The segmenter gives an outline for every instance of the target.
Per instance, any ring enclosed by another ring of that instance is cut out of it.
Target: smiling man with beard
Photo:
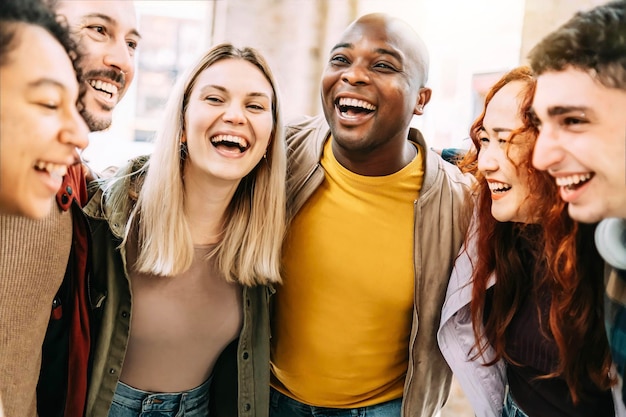
[[[89,1],[79,1],[61,0],[56,6],[57,14],[67,21],[73,37],[79,45],[82,56],[79,64],[82,70],[85,87],[84,107],[82,114],[92,132],[107,129],[111,124],[113,110],[126,92],[134,77],[135,71],[134,54],[141,37],[137,29],[137,19],[133,2],[126,0]]]

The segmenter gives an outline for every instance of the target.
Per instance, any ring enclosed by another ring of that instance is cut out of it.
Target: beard
[[[105,130],[111,126],[112,120],[111,118],[97,118],[94,114],[90,113],[87,109],[83,108],[80,113],[87,125],[91,133],[92,132],[101,131]]]

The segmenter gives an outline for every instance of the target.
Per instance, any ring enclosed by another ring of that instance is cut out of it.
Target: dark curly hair
[[[587,72],[606,87],[626,90],[626,0],[617,0],[574,15],[570,20],[544,38],[529,53],[530,65],[534,73],[538,75],[548,71],[560,71],[570,66]]]
[[[0,5],[0,67],[7,65],[10,59],[10,52],[19,46],[19,40],[20,28],[24,25],[31,25],[43,28],[60,43],[67,53],[74,67],[79,85],[79,100],[77,104],[80,110],[81,100],[84,90],[80,69],[78,63],[80,57],[76,45],[71,38],[68,27],[59,21],[50,3],[46,3],[41,0],[1,0]]]

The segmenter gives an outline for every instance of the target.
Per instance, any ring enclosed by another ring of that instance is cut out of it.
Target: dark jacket
[[[56,197],[60,209],[72,211],[72,245],[64,280],[52,304],[50,320],[42,349],[42,360],[40,378],[37,389],[38,405],[37,403],[39,417],[82,417],[85,409],[92,333],[90,327],[90,320],[94,306],[89,299],[89,263],[90,243],[88,225],[80,207],[87,203],[86,182],[80,165],[71,166]]]
[[[87,417],[107,417],[123,364],[129,337],[130,324],[132,315],[130,283],[126,271],[126,248],[120,247],[129,212],[117,212],[104,215],[106,203],[102,204],[102,190],[98,190],[84,209],[90,223],[94,248],[93,265],[95,286],[106,289],[107,296],[102,309],[98,310],[100,326],[96,343],[93,350],[94,357],[86,413]],[[213,372],[209,404],[212,417],[267,417],[269,412],[269,299],[274,290],[270,286],[243,287],[243,324],[239,337],[224,350],[218,359]],[[147,159],[140,158],[125,172],[133,172],[140,168]]]

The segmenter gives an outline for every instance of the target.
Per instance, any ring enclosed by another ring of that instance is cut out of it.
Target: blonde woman
[[[91,296],[101,323],[95,343],[87,416],[137,416],[152,412],[164,416],[210,416],[267,416],[269,396],[269,339],[268,300],[274,284],[280,282],[279,258],[284,230],[285,153],[276,82],[265,60],[253,49],[221,44],[208,51],[174,89],[165,112],[163,128],[158,132],[153,156],[133,161],[113,178],[103,183],[86,208],[93,229],[95,285]]]

